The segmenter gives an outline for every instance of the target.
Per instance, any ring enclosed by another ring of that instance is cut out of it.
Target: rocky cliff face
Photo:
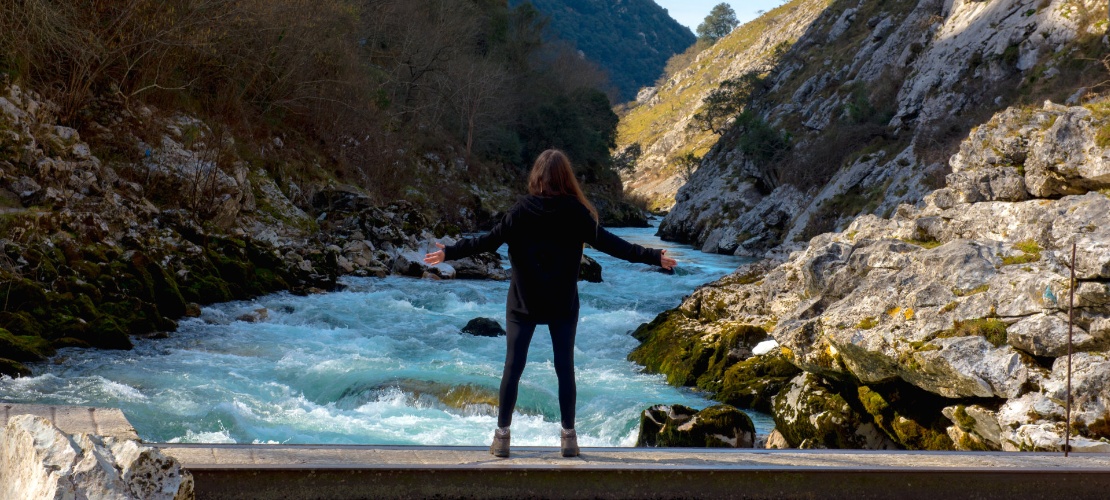
[[[776,395],[773,408],[777,426],[792,446],[948,449],[1061,450],[1064,441],[1069,315],[1074,312],[1072,374],[1074,446],[1077,450],[1110,451],[1110,229],[1100,222],[1110,220],[1110,99],[1081,106],[1045,105],[1039,108],[1010,108],[994,116],[961,143],[944,187],[929,193],[919,205],[900,204],[887,219],[868,214],[853,221],[843,232],[819,235],[798,252],[743,267],[737,273],[696,291],[685,303],[636,333],[657,363],[645,365],[664,372],[697,365],[683,362],[692,353],[714,347],[739,328],[764,330],[777,341],[786,360],[804,371]],[[725,373],[752,360],[700,365]],[[723,385],[717,394],[749,381],[710,376]],[[693,348],[665,340],[678,336],[692,340]],[[702,383],[702,371],[684,377]],[[1069,284],[1072,269],[1077,280],[1074,288]],[[1068,308],[1072,291],[1075,309]]]
[[[940,184],[948,170],[947,160],[970,129],[1012,104],[1030,105],[1050,98],[1055,102],[1081,103],[1089,88],[1109,75],[1100,60],[1109,48],[1105,2],[1078,0],[1020,0],[987,2],[963,0],[903,0],[891,2],[845,0],[832,2],[810,25],[770,74],[767,91],[755,96],[748,107],[752,117],[736,124],[713,146],[698,169],[676,195],[676,205],[659,228],[664,238],[693,243],[705,251],[756,255],[784,243],[803,242],[820,233],[843,227],[861,212],[889,216],[900,203],[914,203]]]
[[[686,153],[702,156],[716,143],[717,136],[691,126],[693,116],[700,108],[705,97],[723,81],[754,71],[763,72],[771,69],[776,48],[783,49],[793,44],[828,5],[828,0],[795,0],[778,7],[756,21],[742,26],[699,54],[689,66],[677,72],[661,85],[643,89],[636,102],[623,116],[618,131],[618,150],[639,143],[642,152],[635,171],[623,174],[626,190],[648,199],[653,208],[668,210],[675,204],[675,194],[685,181],[685,173],[674,162]]]

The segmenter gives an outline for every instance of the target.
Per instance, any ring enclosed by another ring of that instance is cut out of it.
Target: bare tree
[[[460,58],[448,67],[442,83],[448,92],[448,98],[457,114],[465,133],[465,156],[468,168],[472,168],[472,156],[476,139],[492,128],[492,124],[500,122],[507,116],[510,109],[509,85],[510,79],[508,72],[499,65],[486,58]]]

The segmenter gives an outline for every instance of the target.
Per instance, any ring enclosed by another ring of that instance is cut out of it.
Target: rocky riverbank
[[[118,123],[92,126],[97,144],[118,144],[118,157],[99,158],[76,130],[58,125],[53,104],[13,84],[0,89],[0,332],[0,373],[17,376],[29,373],[23,362],[44,360],[60,347],[131,348],[131,337],[174,332],[177,318],[199,314],[199,305],[248,298],[285,289],[300,294],[336,289],[339,274],[383,276],[389,274],[443,278],[506,278],[497,255],[490,254],[428,269],[421,260],[432,239],[458,233],[464,228],[443,219],[435,221],[416,205],[400,201],[381,205],[352,188],[325,183],[302,187],[288,179],[280,184],[263,169],[252,166],[233,139],[188,116],[161,117],[148,108],[121,111]],[[472,223],[480,217],[463,207],[460,217]],[[139,130],[138,120],[155,130]],[[270,148],[283,147],[275,137]]]
[[[1041,108],[1009,108],[975,130],[952,158],[946,186],[927,195],[921,204],[899,206],[890,218],[862,215],[841,232],[819,235],[801,250],[750,265],[693,293],[679,308],[664,313],[635,333],[644,343],[629,357],[676,383],[710,390],[723,402],[744,394],[737,402],[748,406],[770,399],[776,426],[791,446],[798,447],[1056,451],[1064,446],[1071,249],[1076,245],[1074,327],[1072,445],[1077,450],[1110,452],[1110,230],[1102,222],[1110,219],[1110,102],[1068,107],[1047,103]],[[761,356],[751,354],[752,345],[772,337],[780,349]],[[784,360],[801,372],[777,368]]]

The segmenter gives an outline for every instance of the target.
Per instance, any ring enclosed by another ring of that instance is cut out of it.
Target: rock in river
[[[506,336],[506,331],[502,328],[498,322],[489,318],[479,317],[470,320],[462,330],[462,332],[477,336],[491,337]]]

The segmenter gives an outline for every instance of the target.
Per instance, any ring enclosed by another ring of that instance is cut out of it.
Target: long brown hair
[[[528,189],[530,194],[537,196],[548,196],[569,195],[574,196],[588,209],[594,220],[598,222],[598,212],[591,202],[586,198],[577,181],[568,158],[562,151],[555,149],[549,149],[540,154],[536,160],[529,176]]]

